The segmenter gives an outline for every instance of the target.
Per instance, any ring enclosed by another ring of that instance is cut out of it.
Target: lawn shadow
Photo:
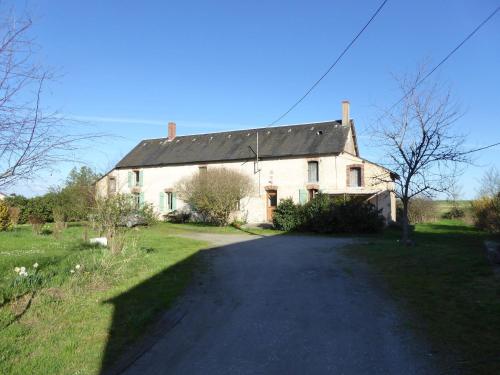
[[[127,366],[130,358],[122,358],[123,352],[127,353],[127,357],[133,356],[137,357],[141,351],[141,347],[148,344],[148,340],[145,336],[152,333],[148,327],[150,323],[157,328],[154,322],[159,320],[161,316],[171,305],[173,301],[189,283],[196,264],[200,259],[197,253],[167,268],[134,287],[115,297],[101,303],[113,305],[113,314],[112,321],[108,330],[108,338],[101,362],[101,374],[117,374],[122,372]],[[172,324],[168,322],[160,322],[161,326]],[[139,339],[140,343],[136,348],[135,342]]]

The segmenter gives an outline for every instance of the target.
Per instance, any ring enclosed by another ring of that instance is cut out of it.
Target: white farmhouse
[[[297,203],[305,203],[318,192],[339,196],[360,196],[378,207],[388,221],[395,220],[395,199],[392,182],[396,177],[391,171],[360,157],[356,137],[354,122],[349,117],[349,102],[343,101],[342,106],[342,120],[314,123],[181,136],[176,137],[176,123],[168,123],[168,137],[164,138],[143,140],[118,163],[115,168],[97,182],[98,194],[128,193],[133,195],[137,204],[151,203],[160,216],[174,210],[189,209],[176,195],[175,186],[180,179],[207,168],[223,167],[238,170],[251,176],[255,184],[254,193],[240,202],[237,216],[250,223],[271,222],[274,209],[281,199],[290,197]]]

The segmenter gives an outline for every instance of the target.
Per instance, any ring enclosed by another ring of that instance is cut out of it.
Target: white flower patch
[[[19,276],[23,277],[27,277],[28,275],[28,274],[25,267],[21,266],[22,267],[15,267],[14,270]]]
[[[37,269],[39,266],[39,264],[38,263],[34,263],[33,266],[33,268]]]
[[[75,267],[76,270],[80,270],[81,266],[80,264],[77,264]]]

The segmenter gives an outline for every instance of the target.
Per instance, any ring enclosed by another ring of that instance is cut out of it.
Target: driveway
[[[363,266],[346,257],[341,249],[352,240],[314,236],[242,236],[199,234],[195,238],[207,240],[219,247],[203,252],[208,268],[189,291],[167,315],[167,321],[174,322],[158,330],[155,341],[123,371],[126,375],[166,374],[403,374],[432,374],[437,372],[425,344],[416,339],[404,326],[404,316]]]

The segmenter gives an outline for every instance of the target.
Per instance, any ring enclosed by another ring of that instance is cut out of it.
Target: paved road
[[[421,374],[436,373],[427,348],[402,327],[403,318],[394,304],[378,287],[364,267],[345,257],[340,250],[349,240],[308,236],[287,236],[259,237],[198,234],[197,238],[209,240],[221,247],[204,252],[210,268],[174,309],[178,315],[181,310],[183,317],[176,325],[161,333],[158,341],[128,367],[126,375],[167,374]]]

